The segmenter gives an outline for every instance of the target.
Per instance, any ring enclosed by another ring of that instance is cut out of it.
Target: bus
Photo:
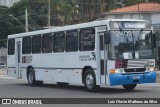
[[[108,19],[110,20],[103,19],[85,23],[53,28],[23,33],[10,35],[8,37],[8,45],[7,68],[7,74],[12,77],[19,79],[24,79],[28,80],[29,85],[32,86],[42,85],[44,81],[46,82],[48,81],[57,83],[59,85],[76,84],[85,86],[86,90],[91,91],[96,91],[99,87],[110,86],[114,86],[121,85],[127,90],[133,90],[138,84],[149,83],[156,83],[155,62],[153,50],[153,45],[152,30],[150,25],[148,21],[143,20],[123,19]]]

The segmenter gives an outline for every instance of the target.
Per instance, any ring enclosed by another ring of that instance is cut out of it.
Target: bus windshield
[[[142,31],[110,31],[111,39],[111,40],[109,48],[109,58],[112,59],[149,59],[153,58],[152,42],[151,35],[151,31],[146,31],[140,30]]]

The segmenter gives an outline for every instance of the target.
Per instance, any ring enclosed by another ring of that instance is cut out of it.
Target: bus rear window
[[[15,39],[9,39],[8,42],[8,55],[14,55],[15,51]]]

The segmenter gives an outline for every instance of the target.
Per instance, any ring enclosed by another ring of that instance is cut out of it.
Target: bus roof
[[[103,19],[98,19],[98,20],[90,22],[78,24],[64,26],[60,27],[56,27],[48,29],[34,31],[21,33],[18,34],[8,35],[8,38],[15,38],[27,36],[38,35],[40,34],[51,33],[63,31],[72,30],[77,29],[90,27],[99,26],[107,25],[108,27],[109,23],[107,22],[112,21],[146,21],[144,20],[127,19],[107,19],[109,20]]]

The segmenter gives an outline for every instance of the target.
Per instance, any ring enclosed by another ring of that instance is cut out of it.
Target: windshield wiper
[[[121,31],[123,30],[118,21],[117,22],[120,32]]]

